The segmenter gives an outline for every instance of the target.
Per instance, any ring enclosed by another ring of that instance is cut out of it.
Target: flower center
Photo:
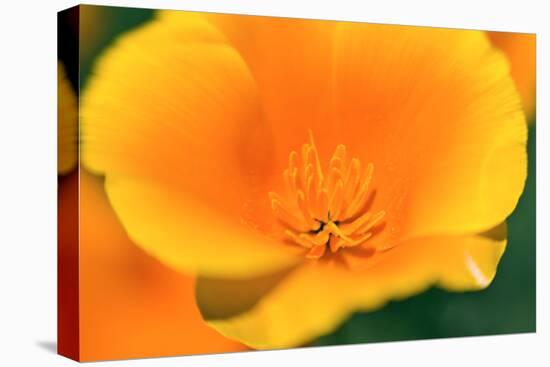
[[[363,167],[357,158],[346,160],[346,146],[339,144],[329,162],[326,172],[322,169],[317,148],[310,130],[310,141],[302,146],[301,159],[296,151],[292,151],[289,156],[289,165],[283,175],[287,195],[283,197],[273,192],[268,193],[275,217],[286,227],[284,233],[287,239],[298,245],[308,249],[306,257],[310,259],[319,259],[329,250],[334,253],[343,248],[360,246],[372,237],[375,226],[386,216],[384,211],[373,213],[367,210],[369,195],[369,186],[373,175],[374,165],[370,163]]]

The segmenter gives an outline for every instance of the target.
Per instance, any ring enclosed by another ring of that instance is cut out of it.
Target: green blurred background
[[[509,219],[509,240],[508,247],[502,259],[495,279],[488,289],[479,292],[465,293],[451,293],[435,288],[404,301],[392,302],[379,311],[367,313],[356,313],[334,332],[315,341],[313,345],[328,345],[436,338],[515,333],[534,332],[536,327],[535,313],[536,301],[535,243],[536,223],[535,148],[536,134],[535,124],[533,120],[530,125],[528,151],[529,160],[528,177],[525,190],[514,213]],[[104,49],[109,46],[118,35],[151,19],[153,15],[152,10],[128,8],[106,7],[87,7],[85,18],[81,18],[82,31],[80,82],[81,88],[85,88],[88,79],[92,72],[94,62]]]

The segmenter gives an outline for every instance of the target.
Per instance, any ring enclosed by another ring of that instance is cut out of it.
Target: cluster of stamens
[[[320,259],[329,248],[333,254],[342,248],[356,247],[365,243],[373,234],[373,230],[385,216],[385,211],[379,211],[373,214],[365,208],[370,195],[369,187],[373,175],[374,165],[370,163],[363,167],[357,157],[347,161],[345,145],[338,145],[330,160],[326,174],[322,169],[317,148],[310,131],[310,142],[302,145],[301,160],[297,151],[292,151],[289,156],[289,165],[283,175],[287,196],[283,197],[273,192],[269,193],[272,208],[276,217],[285,227],[284,233],[288,240],[307,249],[307,258]]]

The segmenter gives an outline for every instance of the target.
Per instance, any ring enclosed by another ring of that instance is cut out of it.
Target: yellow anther
[[[285,234],[288,240],[308,249],[306,257],[310,259],[318,259],[324,256],[328,247],[332,253],[342,248],[360,246],[373,236],[372,229],[379,224],[385,216],[384,210],[373,214],[365,208],[369,195],[369,189],[375,167],[370,162],[363,170],[359,160],[355,157],[348,162],[346,146],[341,144],[337,146],[328,164],[326,177],[322,169],[318,152],[311,131],[309,131],[309,142],[301,146],[301,158],[295,150],[289,154],[289,167],[282,172],[287,194],[284,198],[273,192],[268,193],[274,214],[278,220],[286,226]]]

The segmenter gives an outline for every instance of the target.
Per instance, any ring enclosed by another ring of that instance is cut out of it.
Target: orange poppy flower
[[[79,237],[78,257],[79,267],[79,334],[80,348],[71,355],[83,361],[118,359],[227,351],[240,351],[246,349],[242,344],[226,339],[204,323],[195,302],[194,293],[194,279],[188,275],[173,271],[148,255],[130,241],[111,208],[99,179],[81,170],[68,176],[61,181],[59,195],[60,223],[67,223],[78,210],[75,204],[80,206],[80,231],[76,233],[78,225],[60,227],[60,256],[70,256],[70,252],[75,250],[75,236]],[[68,345],[69,341],[64,341],[64,345]]]
[[[255,348],[279,348],[300,345],[336,328],[352,311],[377,309],[390,299],[401,299],[435,285],[454,291],[478,290],[489,286],[506,245],[506,218],[514,210],[526,177],[526,126],[519,99],[504,57],[493,48],[483,32],[472,31],[167,11],[152,22],[122,37],[100,59],[83,100],[83,161],[88,169],[105,176],[105,188],[112,206],[135,244],[173,269],[197,273],[196,298],[204,318],[221,333]]]
[[[535,111],[536,89],[536,34],[528,34],[504,32],[488,32],[489,37],[493,44],[502,50],[507,56],[511,66],[511,73],[512,77],[516,83],[528,120],[531,121]]]

